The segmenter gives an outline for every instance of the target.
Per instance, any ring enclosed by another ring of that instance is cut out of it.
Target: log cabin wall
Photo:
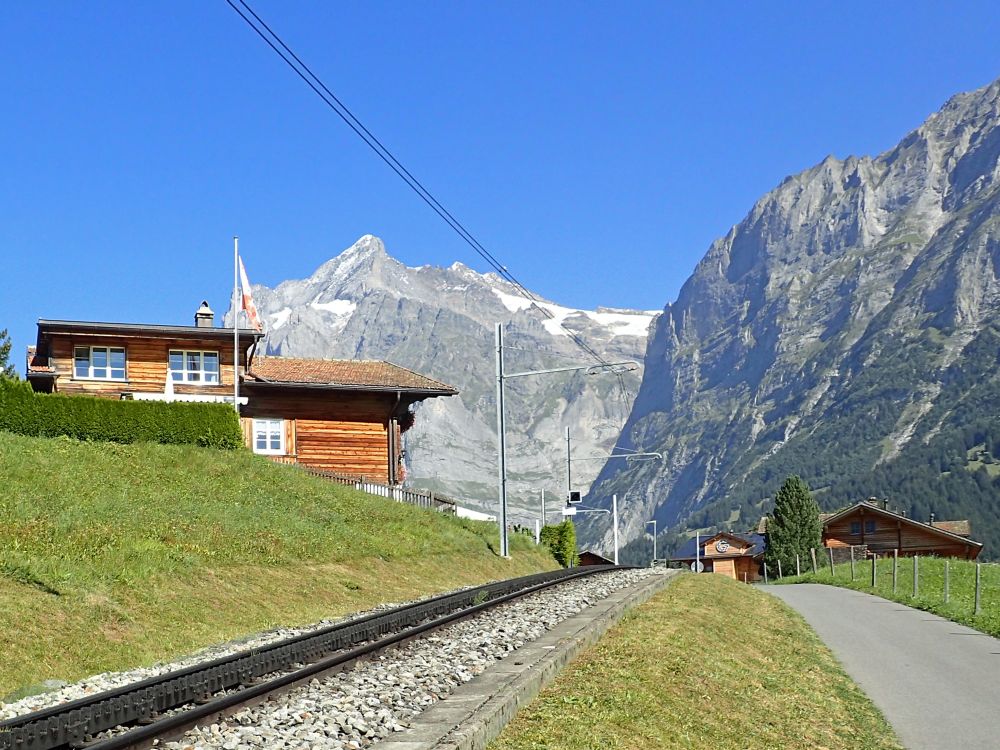
[[[55,392],[119,398],[123,392],[163,392],[166,386],[169,351],[174,350],[218,352],[220,364],[220,384],[174,382],[174,391],[179,394],[188,393],[230,395],[233,387],[233,347],[231,341],[227,345],[218,338],[166,338],[136,335],[95,335],[74,333],[52,336],[49,346],[49,353],[57,374],[52,388]],[[74,349],[78,346],[101,346],[125,348],[126,380],[102,380],[74,377]]]
[[[286,448],[284,456],[270,456],[274,460],[287,463],[292,461],[314,468],[350,476],[362,476],[373,481],[389,483],[393,480],[390,470],[390,421],[396,402],[395,394],[369,393],[320,389],[283,388],[254,384],[245,389],[250,401],[242,410],[244,434],[249,446],[253,448],[253,419],[258,418],[285,419]],[[401,457],[398,440],[393,460],[397,466]]]
[[[825,523],[823,533],[823,545],[837,549],[864,544],[869,552],[881,554],[890,553],[895,548],[902,557],[922,554],[973,559],[978,553],[977,548],[936,532],[918,523],[877,513],[865,512],[865,508],[859,508],[839,519]],[[857,531],[852,534],[852,523]]]

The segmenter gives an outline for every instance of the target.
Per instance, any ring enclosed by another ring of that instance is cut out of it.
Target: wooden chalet
[[[757,534],[744,535],[727,532],[719,532],[711,536],[689,539],[671,558],[671,562],[679,562],[694,568],[697,560],[702,565],[704,571],[723,575],[749,583],[760,580],[765,544],[764,538]]]
[[[456,389],[405,368],[382,361],[347,361],[261,357],[251,362],[243,384],[249,403],[241,411],[245,440],[255,452],[264,453],[281,462],[297,463],[338,474],[363,477],[378,482],[397,484],[403,481],[402,434],[412,425],[413,417],[410,406],[429,397],[457,395]]]
[[[36,344],[28,348],[26,375],[35,391],[120,399],[233,403],[234,377],[239,377],[240,418],[247,447],[280,463],[297,463],[314,469],[396,485],[403,480],[402,435],[413,423],[412,405],[429,397],[457,395],[456,389],[405,368],[381,361],[343,361],[253,356],[262,334],[249,329],[214,328],[214,315],[205,302],[196,314],[194,327],[49,320],[39,320]],[[234,363],[234,338],[239,343]]]
[[[983,544],[970,539],[970,525],[968,521],[936,521],[932,519],[924,523],[891,511],[882,505],[867,501],[863,501],[823,518],[823,546],[836,549],[863,545],[870,553],[885,554],[897,549],[900,556],[927,555],[974,559],[981,553]]]
[[[593,551],[587,550],[588,551],[581,552],[578,557],[580,566],[609,565],[614,565],[614,561],[603,556]]]

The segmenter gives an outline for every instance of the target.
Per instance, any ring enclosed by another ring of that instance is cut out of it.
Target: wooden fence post
[[[899,550],[895,548],[892,552],[892,593],[896,594],[896,582],[899,576]]]
[[[875,588],[877,584],[877,553],[872,553],[872,563],[871,580],[871,584],[872,588]]]
[[[917,597],[919,593],[919,555],[914,554],[913,559],[913,598]]]
[[[974,614],[978,616],[981,611],[981,564],[976,562],[975,587],[975,599]]]
[[[833,549],[828,547],[829,562],[831,574],[831,578],[835,578],[835,571],[833,555]]]
[[[949,559],[944,559],[944,589],[943,596],[945,605],[949,603],[950,591],[950,583],[949,579],[950,575],[949,564]]]
[[[813,573],[815,575],[818,573],[817,568],[816,555],[816,551],[814,547],[810,549],[812,565]]]
[[[851,578],[852,582],[856,580],[855,562],[854,547],[852,544],[850,547],[850,556]]]

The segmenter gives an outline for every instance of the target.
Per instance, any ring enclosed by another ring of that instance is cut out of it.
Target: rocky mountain
[[[594,359],[583,352],[567,332],[571,330],[608,361],[641,360],[654,313],[600,308],[595,311],[571,309],[546,300],[529,301],[511,284],[494,274],[482,275],[458,262],[448,268],[426,266],[411,268],[388,256],[381,240],[369,234],[319,268],[308,279],[287,281],[273,289],[255,285],[252,292],[266,325],[265,346],[268,354],[308,357],[386,359],[458,387],[459,397],[432,399],[418,406],[415,426],[405,434],[408,483],[476,501],[480,509],[496,512],[495,323],[504,324],[507,372],[594,364]],[[513,379],[507,383],[508,458],[512,520],[534,520],[540,488],[563,495],[565,470],[564,429],[571,427],[574,456],[606,455],[618,437],[638,387],[642,370],[623,376],[624,390],[615,376],[592,376],[579,372]],[[575,464],[576,489],[586,489],[599,470],[600,460]],[[532,515],[512,511],[530,507]]]
[[[627,465],[609,461],[591,491],[591,502],[607,505],[612,492],[620,495],[625,538],[640,537],[645,520],[657,518],[660,528],[748,528],[765,511],[784,476],[798,472],[813,488],[822,507],[833,508],[873,495],[888,496],[891,504],[917,517],[971,517],[974,536],[1000,552],[1000,492],[993,434],[1000,438],[1000,281],[1000,81],[979,90],[955,96],[892,149],[876,157],[827,158],[814,167],[789,178],[759,200],[745,219],[712,245],[678,296],[657,320],[650,339],[640,391],[619,443],[620,448],[663,452],[663,462]],[[609,547],[608,524],[598,517],[582,528],[583,537]]]

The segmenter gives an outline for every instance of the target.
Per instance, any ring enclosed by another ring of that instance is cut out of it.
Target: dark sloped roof
[[[403,367],[385,361],[309,359],[278,357],[262,357],[254,360],[247,376],[247,382],[353,389],[412,391],[437,395],[454,395],[459,392],[452,387]]]
[[[756,529],[756,534],[766,534],[769,517],[763,516],[758,522]],[[821,524],[825,524],[827,520],[835,515],[834,513],[820,513],[819,517]]]
[[[174,337],[179,337],[232,339],[234,335],[233,328],[186,326],[151,324],[86,321],[73,321],[38,319],[39,334],[58,333],[88,333],[113,335],[117,334],[138,336],[149,335],[168,335]],[[264,334],[248,328],[239,328],[240,338],[250,337],[254,339],[263,338]]]

